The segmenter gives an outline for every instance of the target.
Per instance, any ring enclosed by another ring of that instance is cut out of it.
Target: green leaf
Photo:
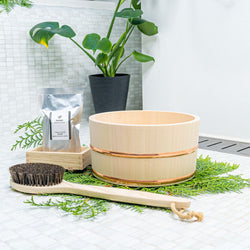
[[[57,22],[44,22],[40,23],[34,26],[30,31],[31,34],[32,32],[32,35],[35,30],[44,29],[52,29],[50,30],[58,29],[59,27],[59,23]]]
[[[121,56],[120,56],[121,58],[124,54],[124,48],[120,46],[116,49],[116,50],[114,54],[112,55],[115,57],[119,55],[120,55],[121,52]],[[113,50],[116,44],[114,44],[112,48],[112,50]]]
[[[86,35],[82,43],[82,44],[84,48],[93,50],[95,52],[98,48],[98,44],[101,38],[100,35],[96,34],[97,33],[94,33]]]
[[[103,53],[99,53],[96,59],[96,66],[98,64],[102,64],[106,62],[108,58],[107,54]]]
[[[132,18],[139,17],[144,13],[141,10],[137,9],[135,10],[131,8],[126,8],[124,9],[119,12],[115,13],[116,18],[117,17],[126,18]]]
[[[141,0],[132,0],[131,2],[133,7],[136,9],[141,9]]]
[[[94,53],[97,50],[103,51],[102,52],[107,54],[111,51],[112,45],[112,44],[108,38],[105,38],[101,39],[100,35],[96,34],[97,33],[94,33],[86,35],[82,43],[84,48],[93,50]]]
[[[135,18],[129,19],[130,23],[134,25],[139,25],[143,23],[147,22],[147,21],[141,18],[137,18],[139,17]]]
[[[105,38],[101,39],[99,42],[98,40],[97,49],[101,51],[102,51],[102,52],[107,54],[111,51],[112,47],[112,44],[108,38]]]
[[[145,22],[137,26],[140,31],[144,34],[150,36],[152,36],[158,33],[158,28],[154,23],[150,22]]]
[[[76,35],[74,31],[73,32],[72,28],[67,25],[63,25],[60,29],[54,30],[53,32],[64,37],[71,38],[75,36]]]
[[[60,28],[58,22],[44,22],[36,25],[31,29],[29,33],[31,37],[35,42],[43,45],[47,47],[48,49],[48,41],[56,34],[57,34],[64,37],[71,38],[75,36],[76,35],[72,28],[66,25],[64,25]]]
[[[135,59],[136,60],[143,63],[146,62],[155,61],[153,57],[146,55],[136,51],[135,50],[132,54]]]
[[[44,22],[36,25],[31,29],[29,33],[32,39],[37,43],[42,44],[48,48],[48,41],[55,35],[51,31],[59,28],[59,23],[57,22]]]
[[[119,47],[114,54],[112,58],[112,66],[113,70],[116,70],[116,68],[118,64],[120,59],[123,57],[124,53],[124,49],[123,47]]]

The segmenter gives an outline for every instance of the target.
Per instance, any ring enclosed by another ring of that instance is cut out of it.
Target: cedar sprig
[[[0,5],[2,8],[2,10],[0,10],[0,13],[4,11],[8,12],[7,13],[11,11],[16,5],[18,6],[30,8],[32,6],[32,2],[29,0],[0,0]]]
[[[39,203],[35,202],[34,198],[35,197],[31,196],[30,200],[26,200],[24,203],[30,204],[31,206],[48,207],[54,207],[58,209],[60,209],[68,214],[77,215],[77,216],[81,216],[86,219],[89,219],[94,217],[102,213],[105,213],[110,207],[110,202],[104,200],[92,198],[87,198],[80,196],[74,196],[68,195],[66,196],[64,195],[62,200],[58,200],[58,199],[54,201],[50,198],[48,201],[41,202]]]
[[[22,124],[18,125],[17,129],[14,132],[14,134],[16,134],[22,131],[23,132],[25,132],[21,135],[19,135],[18,139],[17,139],[15,144],[12,146],[11,151],[18,149],[16,148],[27,149],[33,147],[38,147],[36,146],[42,145],[43,135],[42,133],[43,125],[42,117],[37,117],[37,118],[31,121],[26,122]]]

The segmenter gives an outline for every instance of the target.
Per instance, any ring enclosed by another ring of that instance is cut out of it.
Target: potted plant
[[[106,36],[102,38],[99,34],[94,33],[88,34],[84,37],[82,44],[77,43],[73,38],[76,34],[70,26],[64,25],[60,27],[58,22],[45,22],[35,25],[30,31],[30,36],[35,42],[44,45],[47,49],[49,40],[56,34],[69,39],[85,53],[101,71],[101,74],[98,74],[89,76],[91,90],[96,113],[108,111],[121,110],[125,110],[129,83],[130,75],[117,73],[119,68],[126,60],[132,56],[139,62],[147,62],[154,61],[154,58],[136,51],[129,54],[125,54],[125,45],[136,27],[144,34],[148,36],[152,36],[158,33],[158,29],[155,24],[142,18],[143,11],[141,9],[141,5],[140,0],[130,0],[130,8],[119,9],[126,0],[118,0],[118,2]],[[110,41],[110,37],[116,18],[122,18],[126,19],[125,29],[117,41],[113,43]]]

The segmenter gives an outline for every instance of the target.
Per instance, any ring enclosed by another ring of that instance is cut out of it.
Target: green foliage
[[[44,22],[36,25],[29,31],[30,35],[33,40],[34,41],[43,45],[48,48],[48,41],[56,34],[67,38],[71,38],[75,36],[76,35],[75,33],[69,26],[65,25],[64,25],[60,28],[58,22]]]
[[[90,34],[86,35],[82,43],[83,45],[86,49],[91,49],[94,53],[98,48],[98,42],[100,41],[101,37],[101,36],[95,33]]]
[[[139,0],[133,0],[131,2],[133,7],[135,8],[133,9],[141,9],[141,1]]]
[[[108,57],[105,53],[99,53],[96,59],[96,66],[97,64],[101,64],[105,63]]]
[[[244,179],[238,175],[226,175],[220,176],[220,175],[229,173],[233,171],[239,167],[239,165],[220,162],[212,162],[210,157],[203,158],[201,155],[197,160],[197,170],[194,178],[186,182],[174,185],[158,187],[151,187],[133,188],[125,186],[113,185],[111,186],[116,187],[130,189],[134,189],[144,191],[162,194],[168,194],[178,196],[194,196],[202,194],[215,193],[224,193],[230,191],[239,192],[242,188],[246,187],[250,187],[249,179]],[[87,168],[84,172],[79,174],[68,172],[64,173],[64,179],[69,182],[85,184],[94,185],[111,185],[108,183],[97,179],[93,176],[90,168]]]
[[[148,36],[152,36],[158,33],[158,29],[157,25],[156,27],[154,23],[150,22],[146,22],[148,21],[144,22],[138,25],[138,29],[144,34]]]
[[[112,44],[108,38],[101,38],[98,34],[94,33],[86,35],[82,43],[83,47],[86,49],[92,50],[95,54],[96,50],[99,50],[106,54],[107,54],[111,51],[112,47]]]
[[[27,149],[32,147],[36,147],[40,145],[42,145],[42,141],[43,137],[42,133],[43,125],[42,121],[42,117],[39,117],[35,119],[34,120],[26,122],[18,126],[14,133],[16,134],[21,131],[23,132],[23,134],[19,136],[15,143],[12,147],[11,149],[12,151],[17,149],[18,148]]]
[[[231,175],[230,173],[238,168],[239,165],[220,162],[212,162],[210,157],[203,158],[201,155],[197,160],[197,171],[194,178],[186,182],[170,186],[133,188],[125,186],[113,185],[95,178],[92,174],[90,166],[81,173],[65,172],[64,176],[64,180],[74,183],[93,185],[111,186],[115,188],[121,188],[125,189],[138,190],[155,193],[162,194],[185,197],[196,196],[202,194],[215,194],[229,192],[239,192],[246,187],[250,187],[250,180],[242,178],[240,175]],[[141,205],[121,203],[107,201],[99,199],[89,198],[80,196],[66,195],[59,195],[62,200],[58,200],[54,201],[50,198],[47,202],[37,203],[34,201],[33,196],[25,203],[29,203],[34,206],[49,207],[55,207],[73,215],[81,215],[85,218],[91,218],[99,214],[107,211],[111,206],[114,203],[125,209],[129,209],[138,212],[143,212],[145,208],[155,209],[167,212],[172,211],[167,208],[155,208]]]
[[[130,23],[134,25],[137,25],[147,22],[147,21],[141,18],[132,18],[134,19],[129,19]]]
[[[140,0],[131,0],[130,8],[126,8],[119,10],[121,6],[126,0],[118,0],[118,2],[106,36],[102,40],[100,35],[95,33],[88,34],[85,36],[81,45],[74,40],[75,33],[71,27],[64,25],[60,28],[58,22],[45,22],[35,25],[30,31],[31,38],[37,43],[42,44],[48,48],[48,41],[56,34],[68,38],[82,50],[94,63],[102,72],[105,77],[114,77],[119,68],[127,59],[133,55],[134,59],[142,63],[154,61],[153,57],[134,51],[128,55],[124,56],[125,46],[131,35],[136,27],[144,34],[150,36],[154,35],[158,33],[158,27],[153,23],[146,20],[142,19],[143,12],[141,9],[141,5]],[[121,18],[126,19],[126,23],[124,31],[116,42],[112,44],[110,40],[110,37],[116,18]],[[102,53],[94,54],[98,50]],[[88,52],[89,49],[92,52]]]
[[[116,17],[127,18],[125,19],[130,19],[138,17],[140,17],[143,13],[144,12],[138,9],[135,9],[135,10],[132,8],[125,8],[119,12],[116,12],[115,15]]]
[[[0,5],[2,8],[2,10],[0,10],[0,13],[4,11],[9,12],[17,5],[17,6],[26,7],[28,8],[32,6],[32,2],[28,0],[0,0]]]
[[[146,55],[143,54],[139,52],[135,51],[132,53],[132,54],[135,59],[140,62],[144,62],[155,61],[153,57]]]
[[[91,198],[93,199],[88,198],[84,198],[80,196],[73,196],[67,195],[69,196],[63,196],[63,199],[59,200],[52,201],[51,197],[47,202],[36,203],[33,196],[31,196],[31,199],[24,202],[33,206],[46,207],[55,207],[62,210],[67,213],[69,213],[75,215],[81,216],[86,219],[89,219],[94,217],[101,213],[105,213],[110,207],[110,203],[104,200]]]

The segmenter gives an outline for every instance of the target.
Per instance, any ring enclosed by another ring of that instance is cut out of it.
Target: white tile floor
[[[10,152],[9,148],[14,138],[3,138],[0,150],[1,164],[0,187],[0,249],[22,249],[26,250],[33,249],[110,249],[148,249],[190,249],[194,250],[224,249],[250,249],[250,215],[249,211],[250,203],[250,189],[245,189],[240,193],[230,193],[215,195],[203,195],[192,199],[191,210],[204,212],[204,221],[199,223],[185,222],[181,221],[175,216],[161,211],[147,210],[141,214],[115,206],[109,211],[93,220],[80,219],[70,215],[66,215],[60,211],[52,208],[48,209],[34,208],[22,202],[31,196],[11,191],[9,184],[9,174],[8,169],[11,165],[25,161],[25,151]],[[250,157],[244,157],[203,150],[199,150],[199,154],[210,155],[213,160],[240,164],[239,169],[232,174],[241,174],[246,178],[250,178]],[[83,143],[88,143],[88,132],[85,125],[84,132],[81,138]]]

